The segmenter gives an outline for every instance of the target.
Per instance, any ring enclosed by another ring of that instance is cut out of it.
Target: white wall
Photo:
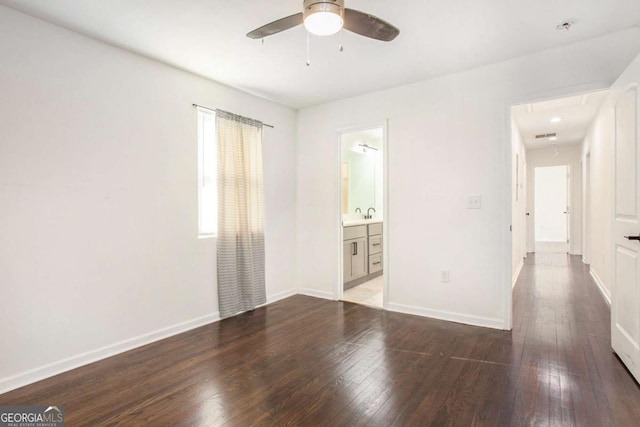
[[[588,212],[589,222],[585,230],[588,247],[586,251],[589,255],[587,261],[590,265],[591,272],[606,290],[607,295],[611,296],[611,231],[612,215],[611,211],[612,195],[612,172],[614,129],[614,109],[608,97],[586,135],[583,145],[584,160],[588,152],[590,156],[589,196],[585,208]]]
[[[526,168],[527,170],[527,162],[526,151],[521,134],[512,116],[511,121],[511,201],[512,246],[511,277],[513,287],[515,283],[523,265],[523,261],[526,256],[526,245],[527,231],[526,227],[527,193],[528,186]]]
[[[559,145],[558,150],[558,155],[554,157],[555,149],[551,147],[547,148],[527,151],[529,189],[527,195],[529,216],[528,221],[528,229],[527,252],[535,252],[535,243],[534,239],[539,240],[535,236],[534,228],[535,224],[535,217],[534,213],[535,205],[534,195],[535,189],[535,182],[534,175],[536,166],[568,165],[570,176],[570,239],[569,252],[575,255],[582,254],[582,198],[581,147],[580,143],[570,145]]]
[[[614,291],[612,259],[613,242],[612,237],[614,140],[615,136],[615,103],[620,93],[629,83],[640,81],[640,56],[638,56],[612,86],[612,89],[591,126],[583,143],[582,150],[583,161],[589,155],[590,159],[589,196],[585,208],[588,212],[589,221],[586,228],[588,261],[590,265],[590,271],[605,296],[609,301]]]
[[[271,123],[276,129],[265,129],[264,154],[266,217],[266,277],[269,300],[294,292],[296,256],[295,111],[79,35],[0,6],[0,203],[0,342],[0,392],[155,338],[214,320],[217,316],[215,239],[197,239],[197,176],[196,111],[192,103],[214,106]]]
[[[388,149],[389,209],[384,213],[388,231],[389,264],[384,267],[389,281],[388,309],[495,327],[509,327],[508,302],[510,298],[511,235],[508,228],[511,222],[509,105],[541,98],[540,94],[564,95],[573,91],[570,86],[599,82],[605,87],[612,82],[640,50],[640,29],[631,30],[469,71],[301,110],[298,123],[298,285],[318,295],[336,297],[339,288],[340,242],[339,197],[339,160],[338,129],[388,119]],[[482,194],[482,210],[465,210],[465,197],[470,194]],[[439,283],[440,269],[450,269],[450,284]]]

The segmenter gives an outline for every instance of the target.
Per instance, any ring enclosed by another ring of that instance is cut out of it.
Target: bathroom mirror
[[[342,214],[355,214],[358,207],[362,213],[366,215],[368,208],[375,208],[375,218],[382,218],[382,169],[383,165],[382,148],[383,135],[381,127],[367,130],[341,134],[342,164]]]

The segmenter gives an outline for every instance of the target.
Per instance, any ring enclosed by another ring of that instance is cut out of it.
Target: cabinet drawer
[[[382,254],[377,254],[375,255],[370,255],[369,258],[369,274],[371,274],[382,270]]]
[[[369,254],[371,255],[379,253],[382,251],[382,236],[380,235],[375,235],[377,236],[373,236],[369,237]]]
[[[360,225],[354,226],[343,227],[343,240],[347,240],[366,237],[367,235],[367,225]]]
[[[381,223],[376,223],[372,224],[368,224],[368,235],[370,236],[377,235],[381,235],[382,233],[383,224]]]

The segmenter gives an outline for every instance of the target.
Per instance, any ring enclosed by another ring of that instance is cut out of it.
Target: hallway
[[[640,425],[640,388],[613,353],[610,346],[610,310],[589,274],[588,266],[583,264],[579,256],[554,253],[530,253],[514,290],[514,320],[512,336],[512,351],[510,364],[526,366],[521,375],[529,375],[525,395],[521,397],[541,419],[548,412],[552,425],[604,425],[627,426]]]

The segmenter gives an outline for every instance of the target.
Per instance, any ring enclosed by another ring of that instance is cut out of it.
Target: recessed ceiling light
[[[550,122],[553,123],[559,123],[562,119],[559,117],[554,117],[552,118],[551,118]]]
[[[551,136],[553,137],[549,137],[549,141],[556,141],[557,139],[557,137],[555,136]]]

